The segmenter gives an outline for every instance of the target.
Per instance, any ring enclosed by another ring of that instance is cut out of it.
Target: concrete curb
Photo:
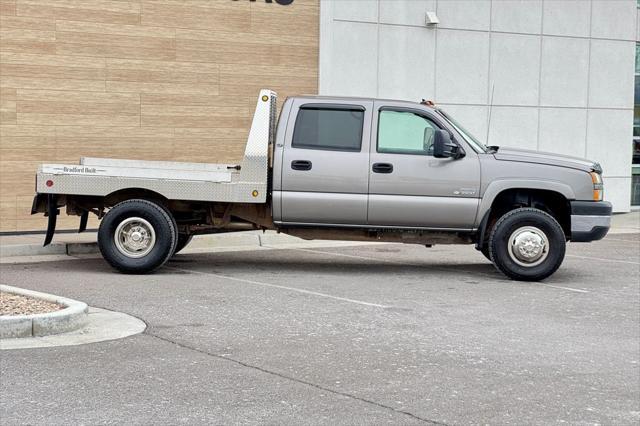
[[[277,245],[299,243],[305,241],[295,237],[270,231],[265,232],[259,231],[246,231],[244,232],[235,232],[197,236],[184,252],[214,250],[224,248],[259,248],[266,245]],[[0,259],[4,259],[28,256],[70,256],[98,254],[99,250],[96,241],[71,241],[69,242],[55,242],[46,247],[39,244],[7,244],[0,246]],[[66,234],[64,237],[70,238]]]
[[[6,285],[0,285],[0,291],[43,300],[65,306],[65,308],[54,312],[42,314],[10,316],[0,316],[0,338],[31,337],[44,336],[63,333],[76,330],[85,326],[88,321],[88,306],[83,302],[44,293],[19,288]]]
[[[25,244],[5,245],[0,248],[0,257],[4,258],[8,257],[27,256],[56,255],[68,255],[70,256],[80,254],[94,254],[99,252],[96,242],[66,242],[62,243],[53,243],[46,247],[44,247],[40,244]]]
[[[4,245],[0,248],[0,257],[32,256],[45,255],[67,255],[67,243],[55,243],[43,248],[42,244],[26,244]]]
[[[60,334],[38,337],[31,337],[0,339],[0,351],[5,350],[50,347],[81,345],[119,339],[138,334],[143,332],[146,328],[146,324],[141,320],[125,313],[107,310],[93,307],[89,307],[88,318],[88,324],[81,329]]]

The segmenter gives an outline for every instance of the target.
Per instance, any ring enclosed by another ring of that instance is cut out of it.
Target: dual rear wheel
[[[185,248],[191,241],[193,237],[193,234],[178,233],[178,239],[176,247],[173,254],[175,255]]]
[[[103,257],[114,268],[125,273],[148,273],[160,267],[176,253],[184,248],[190,242],[192,235],[178,233],[175,220],[170,212],[164,206],[147,200],[137,199],[124,201],[111,208],[102,220],[98,232],[98,246]]]

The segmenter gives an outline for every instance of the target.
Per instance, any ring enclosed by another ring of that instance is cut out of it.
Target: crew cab
[[[395,242],[430,245],[439,244],[472,244],[505,275],[515,280],[541,280],[553,274],[562,263],[567,242],[587,242],[603,238],[609,230],[612,206],[603,199],[602,169],[596,162],[567,156],[483,145],[450,115],[430,104],[367,98],[301,96],[285,99],[277,119],[276,94],[268,89],[260,91],[244,155],[239,164],[191,163],[93,158],[81,158],[78,165],[42,164],[36,174],[36,192],[31,213],[44,213],[49,219],[45,245],[52,239],[60,208],[66,206],[66,214],[80,216],[80,232],[85,229],[90,212],[101,219],[97,241],[104,259],[116,269],[126,273],[148,273],[158,268],[188,244],[193,235],[255,229],[274,230],[307,239],[322,239]]]

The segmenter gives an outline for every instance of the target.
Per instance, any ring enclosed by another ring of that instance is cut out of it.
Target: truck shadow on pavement
[[[216,254],[184,254],[175,257],[155,273],[168,274],[186,274],[190,273],[231,274],[251,272],[252,274],[281,275],[288,275],[333,274],[338,273],[346,275],[392,275],[399,278],[403,275],[411,276],[418,274],[424,277],[462,276],[466,278],[478,278],[505,281],[510,281],[497,271],[492,264],[487,261],[478,260],[478,262],[456,263],[438,261],[419,263],[409,260],[404,263],[397,261],[391,263],[384,261],[352,259],[345,257],[330,259],[325,258],[317,259],[284,258],[277,256],[266,256],[260,259],[254,259]]]

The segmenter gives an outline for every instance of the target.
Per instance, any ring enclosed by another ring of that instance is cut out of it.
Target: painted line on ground
[[[240,282],[267,287],[275,288],[320,297],[366,306],[386,309],[391,307],[391,306],[379,304],[358,300],[318,292],[297,288],[267,283],[224,275],[207,272],[186,269],[170,266],[165,266],[165,268],[176,270],[188,273],[212,276],[215,277]]]
[[[420,265],[411,264],[404,262],[397,261],[366,256],[354,255],[347,254],[341,253],[328,252],[320,250],[307,249],[299,248],[294,249],[294,250],[307,252],[324,254],[342,257],[353,258],[365,260],[370,260],[383,262],[395,264],[399,264],[407,266],[418,266]]]
[[[636,244],[640,244],[640,240],[636,239],[632,240],[630,239],[626,239],[608,238],[608,237],[602,240],[602,241],[606,242],[610,241],[621,242],[632,243]]]
[[[406,265],[409,266],[420,266],[403,262],[395,261],[387,259],[382,259],[371,257],[366,256],[352,255],[340,253],[335,253],[327,252],[319,250],[303,249],[295,249],[297,250],[315,253],[319,253],[338,256],[368,260],[380,261],[389,263]],[[590,293],[586,290],[554,285],[537,282],[530,282],[530,284],[534,284],[543,286],[570,291],[580,293]],[[488,276],[490,275],[480,273],[478,275]],[[434,266],[433,269],[440,270],[437,266]]]
[[[640,265],[640,262],[638,262],[622,260],[603,258],[593,257],[587,256],[571,255],[567,255],[565,256],[570,257],[584,259],[595,260],[607,262],[612,262],[629,264]]]
[[[585,290],[567,287],[561,286],[556,286],[554,285],[537,282],[531,282],[531,284],[537,284],[543,286],[570,291],[580,293],[590,293],[589,291]]]

